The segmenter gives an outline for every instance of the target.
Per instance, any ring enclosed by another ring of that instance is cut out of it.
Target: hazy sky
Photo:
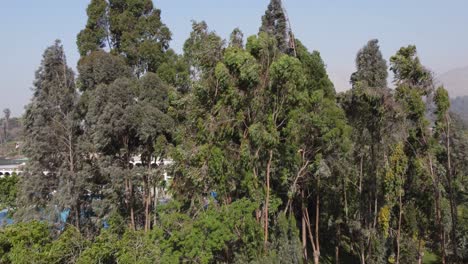
[[[296,0],[284,0],[295,35],[311,50],[319,50],[325,62],[330,76],[338,91],[347,89],[349,77],[354,70],[354,60],[356,52],[370,39],[378,38],[386,60],[403,45],[416,44],[423,63],[438,74],[452,69],[468,65],[468,1],[464,0]],[[0,53],[0,110],[7,107],[11,109],[14,116],[21,115],[30,99],[32,82],[44,49],[53,43],[55,39],[62,39],[66,51],[69,65],[75,68],[78,56],[75,40],[77,34],[86,24],[86,7],[90,0],[0,0]],[[233,28],[240,27],[246,37],[258,32],[261,17],[265,10],[269,0],[157,0],[154,4],[162,10],[162,19],[169,27],[173,34],[172,48],[179,52],[191,29],[191,20],[205,20],[211,28],[224,38],[228,37]]]

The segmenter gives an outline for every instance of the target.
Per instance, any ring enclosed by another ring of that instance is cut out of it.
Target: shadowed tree
[[[262,18],[262,24],[260,28],[260,32],[265,32],[271,35],[276,39],[277,45],[280,51],[284,53],[288,53],[290,48],[291,34],[286,15],[283,8],[282,1],[280,0],[271,0],[266,11],[264,16]]]
[[[24,152],[29,159],[24,174],[21,178],[21,193],[19,198],[21,209],[18,214],[24,218],[36,218],[36,212],[43,219],[55,221],[54,212],[48,212],[47,209],[60,210],[68,209],[72,211],[75,224],[79,229],[80,217],[80,201],[82,193],[81,183],[77,173],[80,156],[78,153],[77,138],[78,123],[74,116],[78,95],[75,89],[74,73],[67,65],[63,47],[59,40],[53,45],[45,50],[40,68],[36,71],[36,78],[34,82],[33,97],[26,110],[24,118],[26,136],[24,146]]]
[[[230,47],[234,47],[243,48],[244,44],[244,35],[240,29],[239,28],[235,28],[231,34],[230,37],[229,45]]]
[[[377,39],[373,39],[368,42],[358,53],[355,60],[357,71],[351,75],[351,83],[354,87],[359,82],[365,82],[367,86],[374,88],[386,88],[387,84],[388,70],[386,62],[383,58],[379,48],[378,41]]]
[[[88,19],[86,27],[78,34],[77,41],[79,51],[82,56],[86,55],[90,52],[106,48],[113,53],[122,55],[137,76],[141,76],[147,72],[156,72],[159,66],[166,61],[165,53],[168,49],[171,38],[171,33],[165,24],[161,22],[161,10],[154,8],[152,0],[139,0],[135,1],[125,0],[92,0],[87,9]]]

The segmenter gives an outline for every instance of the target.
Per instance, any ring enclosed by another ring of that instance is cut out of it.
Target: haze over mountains
[[[458,68],[436,76],[436,78],[440,83],[444,85],[447,90],[449,91],[450,97],[455,98],[461,96],[468,96],[468,66],[464,67]]]

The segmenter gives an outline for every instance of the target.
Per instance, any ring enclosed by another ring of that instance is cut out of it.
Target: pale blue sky
[[[388,59],[401,45],[416,44],[423,63],[437,73],[442,73],[452,69],[468,65],[468,1],[464,0],[298,0],[284,0],[296,36],[311,50],[320,51],[338,91],[348,88],[349,75],[354,71],[354,58],[357,51],[371,38],[379,38],[384,56]],[[40,63],[42,52],[57,39],[62,39],[67,54],[69,65],[75,68],[78,57],[75,41],[76,35],[86,24],[86,7],[90,0],[0,0],[1,5],[0,12],[0,110],[8,106],[16,117],[24,112],[24,105],[29,102],[34,72]],[[191,20],[205,20],[211,29],[226,39],[233,28],[240,27],[246,36],[256,33],[260,24],[260,19],[270,0],[156,0],[155,5],[162,10],[162,17],[173,33],[172,47],[179,52],[191,29]]]

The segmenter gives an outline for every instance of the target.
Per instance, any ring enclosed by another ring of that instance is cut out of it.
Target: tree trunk
[[[131,225],[131,229],[135,231],[136,230],[135,219],[134,209],[133,198],[133,185],[130,181],[129,183],[129,187],[130,199],[129,204],[130,202],[130,211]]]
[[[145,229],[144,227],[145,232],[148,232],[150,228],[150,214],[149,210],[150,202],[150,198],[149,198],[151,194],[149,187],[149,175],[145,175],[147,176],[144,176],[144,193],[143,197],[145,210]]]
[[[400,240],[401,232],[402,214],[402,206],[403,208],[402,201],[402,197],[401,190],[399,190],[399,210],[398,225],[396,241],[397,250],[396,259],[396,264],[400,264]]]
[[[365,254],[364,249],[365,248],[361,249],[361,253],[360,256],[361,260],[361,264],[365,264],[366,263],[365,260]]]
[[[307,263],[308,258],[307,253],[307,239],[306,232],[307,234],[306,227],[306,222],[304,212],[304,207],[302,210],[302,243],[304,259],[304,263]]]
[[[339,246],[335,246],[335,263],[338,264],[340,263],[339,258]]]
[[[80,205],[79,198],[76,203],[74,212],[75,214],[75,226],[78,231],[80,231]]]
[[[156,227],[157,221],[157,206],[159,195],[159,190],[157,186],[155,184],[154,189],[154,204],[153,222],[153,229],[155,225]]]
[[[423,259],[424,255],[424,252],[422,246],[422,241],[423,240],[419,239],[418,248],[418,264],[422,264]]]
[[[320,209],[320,178],[318,178],[317,181],[316,199],[316,203],[315,232],[315,238],[316,240],[314,254],[314,263],[317,264],[319,263],[320,253],[320,248],[319,233],[319,229]]]
[[[271,165],[273,156],[273,152],[271,149],[269,152],[269,160],[267,164],[266,173],[266,196],[264,214],[264,248],[265,252],[267,251],[268,237],[269,217],[268,213],[270,193],[270,179]]]
[[[451,237],[454,254],[456,264],[458,261],[458,251],[456,234],[457,226],[457,207],[453,191],[452,173],[451,156],[451,149],[450,151],[451,146],[450,137],[450,122],[448,112],[445,116],[446,130],[446,144],[447,166],[447,180],[449,192],[449,197],[451,217],[452,224]]]
[[[439,238],[440,248],[442,256],[441,257],[442,264],[446,263],[445,257],[446,259],[445,238],[445,233],[444,228],[442,224],[442,219],[440,201],[440,197],[441,195],[439,186],[440,184],[440,177],[437,175],[435,175],[433,165],[432,158],[429,154],[429,162],[430,170],[433,181],[435,197],[435,208],[436,220]]]

